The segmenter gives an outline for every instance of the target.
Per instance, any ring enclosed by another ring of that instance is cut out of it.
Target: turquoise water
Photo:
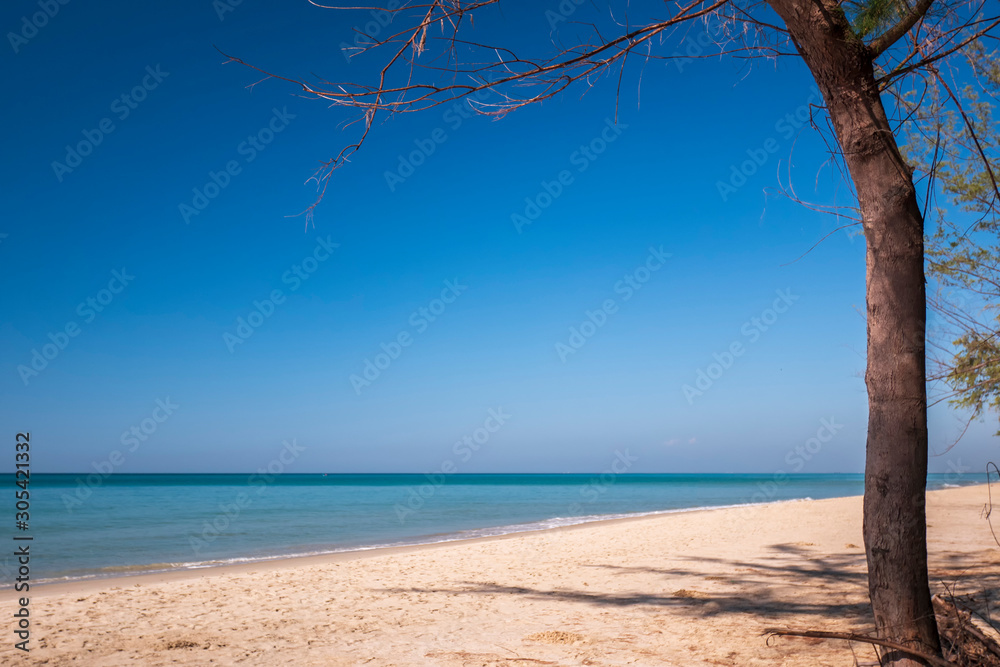
[[[267,477],[243,474],[120,474],[99,475],[32,474],[29,530],[18,535],[31,535],[31,575],[34,582],[108,576],[393,545],[422,543],[539,529],[619,516],[796,499],[850,496],[863,493],[862,474],[787,475],[601,474],[474,475],[366,474],[351,475],[285,474]],[[930,475],[928,488],[983,482],[975,475]],[[0,559],[0,585],[10,587],[17,566],[10,555]],[[8,533],[14,534],[14,499],[10,492]],[[3,475],[9,489],[14,489],[13,475]]]

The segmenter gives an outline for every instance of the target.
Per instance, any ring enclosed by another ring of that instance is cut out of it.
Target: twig
[[[974,614],[979,617],[982,618],[975,610],[959,602],[955,597],[951,590],[946,586],[950,599],[946,599],[939,594],[933,597],[946,609],[946,605],[950,605],[954,613],[957,624],[959,629],[959,633],[967,633],[978,639],[985,649],[996,656],[1000,658],[1000,647],[995,640],[986,635],[972,624],[971,619],[967,623],[963,618],[961,612],[965,612],[971,615]]]
[[[934,667],[956,667],[954,663],[945,660],[941,658],[892,641],[854,633],[847,633],[820,631],[803,631],[768,629],[762,633],[772,636],[784,636],[831,639],[839,639],[849,641],[859,641],[888,648],[921,658]]]
[[[980,631],[980,630],[970,623],[963,625],[963,631],[967,632],[977,638],[987,650],[996,656],[1000,658],[1000,647],[998,647],[995,641]],[[956,610],[960,607],[956,604],[955,606]]]
[[[516,652],[502,645],[494,644],[494,645],[516,656],[511,660],[529,662],[533,662],[541,664],[550,665],[557,664],[554,662],[531,658],[526,658],[522,657]]]

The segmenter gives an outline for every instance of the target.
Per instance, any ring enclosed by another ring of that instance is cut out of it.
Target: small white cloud
[[[668,447],[676,445],[680,443],[679,439],[674,438],[669,440],[664,443],[664,445]]]
[[[696,437],[692,437],[688,442],[688,444],[692,445],[696,444],[697,440],[697,438]]]

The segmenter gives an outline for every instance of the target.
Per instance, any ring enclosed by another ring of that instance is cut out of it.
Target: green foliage
[[[901,0],[864,0],[843,3],[847,15],[856,35],[862,39],[875,36],[885,30],[898,21],[908,6]]]
[[[958,397],[952,401],[957,405],[972,408],[975,414],[980,414],[985,407],[995,410],[1000,410],[1000,395],[997,391],[997,384],[1000,379],[1000,366],[997,362],[997,356],[1000,352],[996,332],[984,337],[977,333],[971,333],[964,335],[954,342],[962,347],[962,352],[956,356],[956,364],[953,370],[951,381],[958,391]]]
[[[950,208],[936,208],[937,226],[926,238],[927,273],[934,289],[929,291],[929,305],[942,323],[937,349],[943,353],[932,376],[948,384],[950,402],[979,416],[987,410],[1000,412],[1000,223],[995,179],[1000,177],[1000,138],[995,117],[994,96],[1000,93],[1000,61],[995,54],[987,54],[979,44],[968,49],[970,72],[979,83],[957,92],[965,117],[942,90],[932,90],[922,109],[909,108],[919,113],[907,136],[907,157],[919,173],[934,175],[934,189],[943,194]]]
[[[954,405],[970,409],[977,417],[987,409],[1000,413],[1000,272],[1000,246],[996,242],[996,229],[994,223],[987,223],[992,228],[984,232],[965,234],[962,229],[942,221],[934,235],[927,240],[928,276],[937,284],[938,294],[932,297],[932,305],[948,325],[945,330],[953,334],[951,356],[944,359],[938,374],[949,386],[953,393],[950,400]],[[964,196],[958,193],[956,200]]]

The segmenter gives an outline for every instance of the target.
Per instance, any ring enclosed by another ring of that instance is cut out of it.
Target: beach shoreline
[[[813,498],[801,498],[755,503],[702,507],[682,508],[641,513],[631,516],[592,519],[573,524],[521,530],[486,536],[444,539],[439,541],[394,545],[362,547],[326,553],[269,557],[234,563],[222,563],[197,567],[182,567],[132,574],[99,575],[62,581],[45,581],[31,585],[31,591],[36,597],[74,592],[89,592],[114,587],[187,580],[227,573],[242,573],[260,570],[271,571],[294,567],[411,553],[425,549],[458,544],[471,544],[508,539],[527,534],[583,529],[590,526],[638,521],[675,514],[737,510],[789,503],[814,502]],[[8,585],[0,590],[0,602],[17,598],[21,595]],[[842,496],[848,498],[861,496]]]
[[[82,592],[129,585],[181,581],[230,572],[239,573],[260,570],[271,571],[294,567],[410,553],[427,548],[444,547],[455,544],[469,544],[508,539],[527,534],[581,529],[591,526],[633,522],[676,514],[748,509],[775,505],[818,501],[808,497],[753,503],[683,508],[637,513],[633,516],[618,516],[589,519],[572,524],[520,530],[485,536],[448,538],[437,541],[419,541],[409,544],[365,546],[326,553],[282,555],[249,559],[245,562],[223,563],[193,567],[180,567],[130,574],[99,575],[61,580],[46,580],[30,585],[35,596],[60,594],[70,592]],[[0,590],[0,602],[21,596],[6,581]],[[986,483],[981,484],[949,485],[929,492],[977,486],[986,487]],[[858,495],[819,499],[832,500],[863,497]]]
[[[782,639],[768,644],[760,634],[766,627],[822,628],[861,632],[871,631],[861,527],[860,495],[612,519],[539,530],[454,541],[273,560],[180,571],[49,584],[31,589],[33,659],[55,665],[183,664],[273,664],[277,660],[298,665],[520,665],[532,663],[607,665],[850,665],[852,649],[843,643]],[[989,495],[984,484],[928,492],[929,549],[932,585],[936,593],[946,583],[957,592],[994,595],[1000,581],[1000,552],[981,513]],[[0,662],[21,655],[10,642],[0,647]],[[0,592],[3,614],[15,607],[13,591]],[[868,646],[853,645],[859,660],[875,659]]]

